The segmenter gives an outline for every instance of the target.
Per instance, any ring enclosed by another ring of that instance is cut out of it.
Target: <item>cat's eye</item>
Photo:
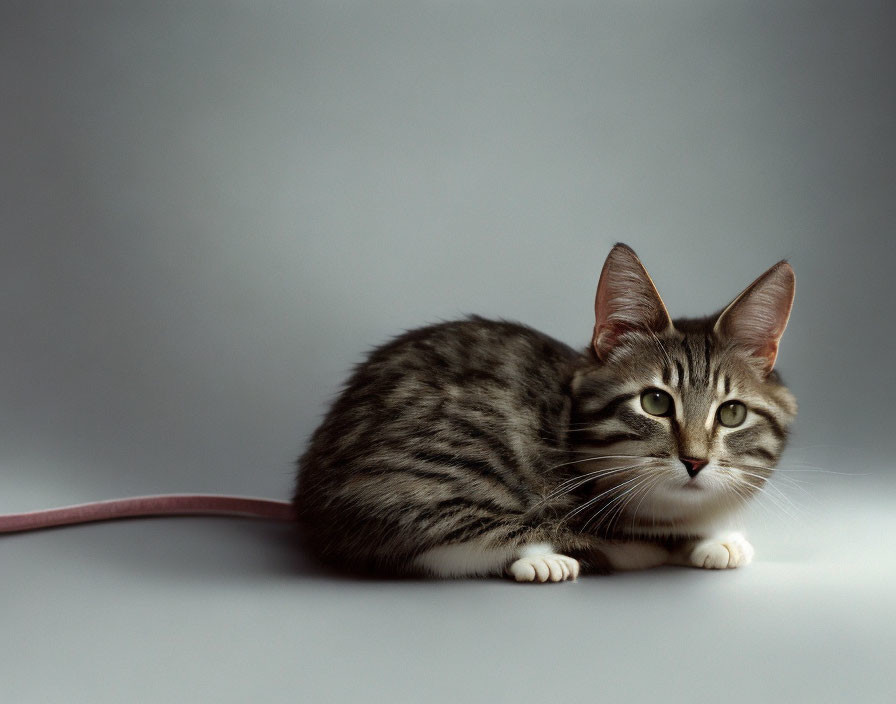
[[[735,427],[739,426],[745,421],[747,413],[746,405],[739,401],[729,401],[722,404],[718,410],[718,417],[719,421],[723,426],[730,427]]]
[[[666,392],[656,389],[648,389],[641,394],[641,405],[644,411],[655,416],[667,416],[672,415],[674,408],[674,403],[672,397]]]

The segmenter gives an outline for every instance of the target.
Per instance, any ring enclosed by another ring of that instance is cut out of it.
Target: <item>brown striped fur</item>
[[[436,547],[469,543],[512,551],[531,543],[548,542],[598,572],[610,567],[600,547],[608,541],[646,540],[666,545],[701,536],[740,507],[764,484],[781,453],[797,406],[772,366],[791,301],[793,272],[782,262],[764,275],[722,313],[700,319],[670,321],[649,277],[630,248],[618,244],[609,255],[598,288],[593,344],[583,353],[523,325],[474,317],[413,330],[376,349],[353,373],[302,456],[295,500],[306,542],[319,559],[345,569],[402,575],[419,573],[415,558]],[[655,418],[640,410],[640,394],[650,387],[669,389],[675,400],[675,417]],[[734,430],[709,421],[716,405],[725,398],[741,400],[749,409],[748,423]],[[711,462],[695,484],[678,458],[707,457]]]

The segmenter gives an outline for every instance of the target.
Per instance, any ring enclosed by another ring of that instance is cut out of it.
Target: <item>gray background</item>
[[[775,261],[787,256],[797,271],[797,301],[778,364],[802,404],[790,453],[751,521],[758,562],[731,574],[668,569],[538,588],[495,581],[390,583],[334,579],[307,565],[284,526],[219,519],[145,520],[51,531],[0,539],[0,690],[7,701],[507,701],[560,700],[888,701],[894,692],[885,668],[894,646],[893,317],[896,12],[880,3],[712,2],[100,3],[3,2],[0,10],[0,513],[143,493],[198,491],[289,497],[294,460],[348,370],[369,348],[404,329],[473,312],[523,321],[578,347],[589,340],[594,287],[611,243],[624,240],[640,253],[673,314],[701,314],[720,307]]]

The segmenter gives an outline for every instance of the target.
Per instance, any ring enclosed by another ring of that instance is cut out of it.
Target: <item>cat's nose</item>
[[[699,459],[680,457],[680,461],[685,465],[688,475],[692,478],[696,476],[708,463],[708,459]]]

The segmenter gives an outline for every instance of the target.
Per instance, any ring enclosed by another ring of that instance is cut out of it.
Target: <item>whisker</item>
[[[803,466],[795,468],[787,467],[773,467],[766,465],[758,465],[738,463],[730,463],[723,466],[746,467],[756,469],[767,470],[774,473],[785,472],[799,472],[820,473],[844,476],[872,476],[872,473],[862,473],[840,472],[833,471],[813,465],[803,464]]]
[[[549,500],[571,492],[586,483],[595,479],[601,478],[633,468],[642,466],[642,464],[636,464],[599,470],[574,477],[563,482],[556,487],[532,508],[539,506]]]
[[[645,481],[637,485],[633,489],[627,499],[619,504],[618,508],[608,516],[607,527],[608,530],[624,516],[626,507],[636,498],[641,494],[641,502],[646,494],[646,490],[657,482],[662,477],[654,475],[647,477]],[[640,493],[643,488],[645,493]]]
[[[617,491],[626,486],[645,478],[641,476],[636,476],[612,487],[602,492],[591,498],[576,508],[567,513],[560,521],[567,521],[577,515],[591,506],[604,496],[610,493]],[[614,497],[610,503],[617,500],[620,497]],[[643,468],[646,465],[638,465]]]
[[[595,456],[596,458],[603,459],[635,459],[652,458],[655,456],[649,455],[622,455],[618,454],[610,455],[600,454]],[[581,454],[598,452],[600,448],[583,448],[581,449],[570,449],[566,451],[575,454]]]
[[[766,490],[770,485],[762,486],[758,486],[751,484],[745,480],[735,476],[735,480],[740,482],[745,486],[749,487],[757,492],[761,495],[765,496],[776,505],[776,507],[780,510],[792,520],[799,523],[798,517],[791,513],[787,506],[781,502],[779,497]],[[801,507],[798,506],[785,495],[781,494],[790,504],[794,510],[800,511]]]
[[[825,474],[844,476],[872,476],[872,473],[862,473],[838,472],[815,467],[799,468],[779,467],[774,470],[777,472],[805,472]]]
[[[645,463],[635,463],[637,464],[621,465],[613,465],[615,466],[601,468],[592,472],[577,475],[560,483],[556,488],[561,488],[566,485],[577,482],[579,480],[589,478],[595,478],[604,476],[608,474],[612,474],[623,470],[630,469],[642,466]]]
[[[609,519],[606,524],[607,530],[611,526],[613,521],[618,514],[631,499],[636,495],[638,490],[648,482],[656,477],[648,476],[639,478],[642,480],[619,495],[615,497],[603,507],[597,511],[582,525],[582,531],[598,516],[602,513],[607,512],[605,517]],[[612,511],[608,509],[615,507]]]
[[[766,465],[755,465],[738,463],[738,465],[758,469],[763,469],[772,470],[776,472],[813,472],[846,476],[871,476],[871,473],[836,472],[819,466],[806,463],[794,462],[786,462],[787,465],[795,464],[798,467],[791,467],[787,466],[783,467],[779,466],[774,468]]]
[[[596,427],[597,423],[593,421],[583,421],[581,422],[572,422],[565,425],[565,429],[574,429],[589,428]]]
[[[726,486],[737,495],[741,502],[741,506],[758,506],[769,515],[775,516],[766,505],[760,501],[753,501],[754,496],[744,489],[740,482],[735,480]]]
[[[620,488],[638,480],[642,477],[635,477],[610,488],[591,498],[578,507],[572,510],[565,515],[562,520],[565,521],[573,517],[598,501],[602,497],[609,493],[619,490]]]
[[[797,508],[795,504],[786,495],[782,490],[773,484],[767,482],[764,486],[775,490],[781,496],[791,504],[795,508]],[[742,470],[741,469],[741,473],[747,476],[753,477],[765,481],[766,478],[760,475]],[[801,489],[803,488],[796,485],[794,485]]]
[[[635,523],[635,519],[639,516],[639,512],[641,505],[652,489],[663,477],[658,474],[652,484],[645,488],[640,499],[632,512],[631,529],[634,533]]]
[[[632,491],[637,487],[630,487],[620,494],[613,497],[602,506],[595,511],[585,522],[581,527],[581,530],[584,531],[590,523],[602,513],[607,511],[618,504]]]
[[[743,514],[749,503],[746,496],[736,494],[724,493],[723,498],[724,502],[733,521],[743,522]]]
[[[746,474],[746,469],[754,469],[769,472],[765,475],[757,477],[771,482],[773,477],[777,481],[784,481],[801,489],[804,488],[800,484],[809,483],[805,480],[797,479],[787,476],[775,476],[777,471],[767,466],[744,464],[725,464],[719,463],[719,466],[740,471]]]
[[[598,461],[606,459],[615,459],[628,458],[621,456],[593,456],[587,458],[576,460],[555,465],[547,469],[552,470],[560,467],[592,461]],[[642,459],[648,459],[647,457]]]
[[[803,445],[799,446],[791,445],[789,447],[789,452],[796,452],[813,449],[833,449],[851,451],[857,451],[861,449],[861,447],[841,444],[812,444],[808,445]]]
[[[806,487],[812,487],[811,483],[785,476],[775,476],[773,475],[765,486],[776,491],[797,510],[806,511],[810,511],[807,507],[800,504],[796,504],[777,484],[782,481],[786,482],[786,486],[800,491],[802,496],[811,502],[816,509],[821,506],[817,496]],[[743,474],[751,476],[757,476],[740,469]]]
[[[760,502],[751,502],[752,496],[736,482],[731,482],[725,486],[733,492],[737,501],[737,507],[740,513],[746,510],[748,506],[758,505],[762,507],[763,511],[769,512],[769,509],[765,505]]]

